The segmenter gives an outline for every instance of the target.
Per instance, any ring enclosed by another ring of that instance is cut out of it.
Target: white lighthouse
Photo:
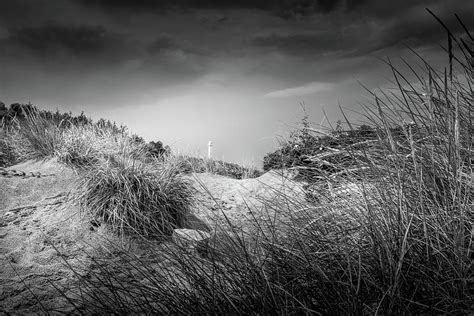
[[[211,159],[212,157],[212,151],[213,145],[214,147],[213,141],[209,141],[208,144],[208,158]]]

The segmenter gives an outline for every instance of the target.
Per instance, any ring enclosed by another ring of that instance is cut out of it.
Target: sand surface
[[[87,245],[83,241],[93,244],[97,233],[91,230],[86,216],[81,216],[77,208],[68,202],[68,197],[76,176],[72,170],[64,167],[55,160],[31,161],[9,168],[17,171],[40,173],[40,177],[0,177],[0,311],[19,313],[39,312],[43,308],[55,308],[61,311],[67,311],[67,301],[57,292],[56,287],[66,292],[74,275],[64,265],[66,258],[70,263],[87,261]]]
[[[259,220],[264,220],[275,216],[284,215],[284,211],[288,206],[288,202],[293,206],[306,204],[304,191],[302,188],[302,183],[294,181],[290,178],[282,174],[275,171],[270,171],[257,178],[239,180],[217,175],[205,173],[193,174],[193,180],[198,191],[198,205],[195,212],[199,218],[207,222],[213,230],[216,226],[220,227],[235,228],[246,233],[252,233],[251,230],[256,217]],[[292,196],[290,201],[285,198],[287,196]],[[281,208],[281,214],[277,214]]]
[[[103,226],[93,228],[86,214],[81,214],[78,208],[69,198],[78,175],[53,159],[45,161],[30,161],[8,168],[28,174],[40,172],[40,177],[32,176],[0,176],[0,312],[19,313],[29,313],[40,312],[44,308],[67,312],[72,310],[57,289],[67,293],[69,288],[75,281],[75,276],[64,264],[66,259],[69,264],[87,266],[94,251],[105,235],[110,234]],[[299,193],[295,195],[295,200],[304,201],[304,195],[299,184],[291,181],[272,171],[254,179],[237,180],[221,176],[203,173],[188,175],[196,189],[197,205],[193,213],[212,230],[218,225],[231,226],[250,232],[247,228],[253,217],[267,216],[269,212],[262,207],[262,201],[267,200],[282,204],[286,201],[278,201],[279,192],[290,189]]]

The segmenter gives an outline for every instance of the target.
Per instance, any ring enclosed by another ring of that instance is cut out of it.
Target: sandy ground
[[[8,168],[28,172],[40,172],[43,177],[0,177],[0,312],[17,313],[21,314],[39,312],[44,308],[66,312],[71,311],[66,300],[62,297],[56,288],[67,293],[70,286],[74,284],[75,276],[64,264],[66,259],[69,264],[77,264],[83,267],[88,265],[91,256],[105,236],[110,233],[102,226],[93,228],[88,217],[80,212],[68,199],[69,194],[77,177],[75,173],[54,160],[35,162],[31,161]],[[249,227],[253,217],[268,216],[268,210],[263,208],[262,201],[270,201],[277,205],[289,202],[278,198],[281,192],[292,190],[295,201],[304,201],[304,195],[299,184],[288,180],[275,172],[269,172],[256,179],[237,180],[212,174],[194,174],[189,176],[196,188],[197,205],[194,214],[212,230],[218,225],[227,227],[231,226],[250,233]],[[189,228],[200,228],[198,224],[193,223]]]
[[[68,301],[57,291],[67,292],[74,279],[72,271],[65,266],[65,262],[87,267],[90,259],[88,254],[92,253],[103,234],[103,230],[92,227],[86,214],[80,214],[78,208],[70,202],[69,195],[77,178],[75,173],[54,160],[30,161],[8,168],[17,171],[40,173],[40,177],[0,177],[0,311],[19,314],[39,312],[44,308],[68,312]]]
[[[275,171],[270,171],[257,178],[239,180],[217,175],[205,173],[193,174],[193,180],[198,191],[198,206],[195,212],[199,218],[205,221],[213,230],[217,227],[228,229],[236,229],[245,233],[252,234],[251,229],[256,218],[260,220],[268,219],[280,215],[284,215],[284,212],[277,214],[280,209],[283,210],[291,203],[293,208],[306,204],[305,199],[304,191],[301,183],[291,180],[291,178]],[[284,197],[291,196],[291,201]]]
[[[55,287],[61,288],[67,291],[67,286],[73,275],[64,265],[64,259],[58,255],[58,251],[71,262],[87,260],[85,245],[81,241],[93,243],[95,232],[91,231],[86,217],[80,215],[78,209],[66,201],[76,176],[73,172],[53,160],[39,162],[28,162],[9,168],[29,172],[40,172],[45,176],[24,178],[22,177],[0,178],[0,310],[12,313],[27,313],[41,311],[41,304],[46,308],[56,308],[62,311],[66,311],[67,302],[59,295]]]

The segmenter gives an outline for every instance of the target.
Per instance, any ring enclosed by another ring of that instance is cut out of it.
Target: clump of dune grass
[[[36,109],[29,111],[24,119],[14,119],[7,128],[5,142],[12,151],[19,161],[31,159],[35,159],[54,156],[57,147],[61,140],[61,133],[60,126],[61,122],[55,122],[49,119]]]
[[[79,126],[73,125],[68,128],[63,130],[61,141],[57,146],[55,154],[60,161],[77,168],[86,167],[98,163],[106,157],[118,154],[124,154],[124,150],[130,155],[137,157],[142,153],[144,145],[133,142],[127,133],[119,133],[111,129],[100,126],[96,124],[89,124]]]
[[[176,164],[171,161],[158,161],[145,163],[132,155],[130,151],[125,150],[121,153],[108,156],[103,162],[92,165],[81,173],[77,193],[77,198],[83,210],[90,212],[95,219],[108,225],[121,234],[129,234],[150,238],[168,236],[174,229],[182,226],[186,215],[193,203],[193,192],[189,183],[182,177]]]
[[[2,129],[0,129],[0,167],[7,167],[14,164],[17,160],[16,154],[15,153],[11,147],[11,146],[7,140],[7,133]]]
[[[247,236],[236,231],[231,224],[220,228],[233,242],[227,244],[227,251],[202,257],[169,242],[157,247],[150,245],[153,254],[148,257],[138,256],[124,249],[113,260],[94,259],[96,264],[81,281],[77,294],[85,311],[97,313],[165,313],[188,314],[198,313],[229,314],[466,314],[472,313],[473,202],[472,137],[472,89],[470,59],[454,58],[450,48],[448,52],[451,71],[439,72],[422,59],[423,70],[407,69],[419,84],[407,80],[407,75],[387,61],[399,92],[373,94],[374,103],[365,107],[365,114],[375,132],[371,140],[338,142],[339,133],[329,134],[340,147],[317,154],[316,148],[308,148],[310,165],[319,176],[307,178],[313,199],[302,202],[286,191],[274,192],[277,198],[264,201],[261,210],[250,206],[247,211],[268,215],[254,218],[253,236]],[[258,255],[254,255],[244,246],[250,237],[257,243]],[[449,32],[449,41],[458,43],[467,58],[473,53]],[[312,129],[306,125],[304,133],[313,133]],[[352,131],[354,125],[347,119],[347,124]]]

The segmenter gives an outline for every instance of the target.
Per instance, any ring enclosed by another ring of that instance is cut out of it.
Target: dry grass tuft
[[[121,155],[109,156],[106,161],[95,165],[81,174],[78,190],[79,194],[77,198],[83,209],[89,211],[97,220],[109,224],[118,232],[137,235],[149,238],[161,237],[171,234],[174,228],[182,227],[185,216],[193,204],[193,191],[189,182],[182,177],[176,164],[172,161],[158,161],[145,163],[132,157],[128,152]]]

